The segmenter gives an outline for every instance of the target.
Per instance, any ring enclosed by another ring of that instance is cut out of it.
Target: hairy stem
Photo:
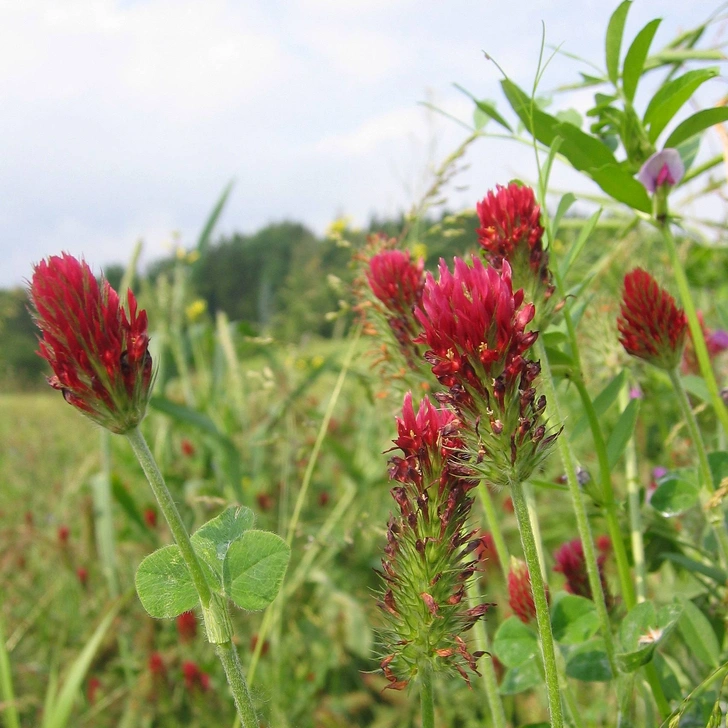
[[[419,672],[421,712],[421,724],[422,728],[435,728],[434,713],[434,694],[432,676],[432,668],[426,660],[420,667]]]

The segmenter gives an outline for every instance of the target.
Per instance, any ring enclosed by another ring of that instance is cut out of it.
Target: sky
[[[0,252],[0,288],[22,284],[40,258],[65,250],[85,257],[96,270],[112,262],[125,263],[137,239],[144,240],[142,263],[168,254],[174,236],[191,247],[225,184],[235,182],[217,233],[252,232],[269,223],[286,219],[300,221],[320,234],[335,217],[348,214],[357,225],[405,210],[422,194],[429,170],[458,146],[468,133],[462,126],[422,105],[427,102],[470,124],[473,104],[452,85],[457,82],[478,97],[494,100],[504,114],[508,110],[499,88],[500,72],[484,55],[485,50],[522,88],[532,87],[544,21],[547,42],[603,66],[604,32],[615,3],[524,0],[517,2],[447,0],[122,0],[0,0]],[[469,167],[450,190],[450,208],[472,207],[494,185],[514,178],[535,179],[533,152],[505,140],[479,139],[464,158]],[[653,48],[704,19],[717,3],[635,0],[625,30],[629,40],[652,17],[664,18]],[[544,91],[577,79],[584,65],[560,54],[551,61],[542,83]],[[581,92],[558,102],[586,110],[592,93]],[[724,80],[706,83],[708,104],[726,93]],[[555,179],[560,185],[582,184],[564,170]]]

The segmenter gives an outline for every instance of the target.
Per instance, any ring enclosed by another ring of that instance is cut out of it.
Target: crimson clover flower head
[[[687,321],[683,310],[677,307],[674,299],[668,292],[661,288],[651,275],[643,269],[637,268],[627,274],[624,280],[624,290],[620,314],[617,324],[620,335],[620,341],[627,352],[662,369],[671,370],[677,366],[681,359],[685,345],[687,329]]]
[[[512,556],[507,581],[509,597],[509,605],[518,618],[525,624],[532,622],[536,617],[536,612],[528,565],[523,561]]]
[[[485,198],[476,205],[480,226],[476,231],[485,258],[495,269],[501,270],[503,261],[509,261],[516,285],[525,289],[530,300],[537,301],[547,300],[553,295],[554,287],[548,265],[548,254],[543,248],[543,228],[540,221],[540,210],[532,188],[514,183],[505,186],[497,185],[495,191],[489,191]],[[540,308],[539,312],[542,316],[544,311]]]
[[[144,416],[152,380],[152,360],[148,350],[147,312],[138,310],[136,299],[130,290],[127,295],[128,315],[115,291],[107,281],[97,282],[88,265],[65,252],[59,256],[52,256],[35,266],[29,289],[35,321],[42,334],[38,352],[51,366],[54,375],[47,380],[52,387],[61,391],[67,401],[97,423],[116,433],[124,433],[136,426]]]
[[[423,285],[424,260],[420,258],[417,262],[412,261],[410,251],[394,250],[384,250],[370,259],[366,276],[373,293],[384,305],[389,312],[398,315],[408,315],[420,301]]]
[[[434,406],[426,396],[417,408],[409,392],[404,398],[402,417],[397,419],[398,438],[394,441],[404,456],[392,457],[389,474],[397,483],[391,492],[398,512],[390,517],[381,575],[385,583],[379,604],[386,621],[381,638],[387,652],[380,665],[391,689],[402,689],[417,672],[424,656],[437,671],[457,672],[468,680],[467,668],[476,673],[479,653],[471,654],[460,635],[484,615],[490,604],[470,606],[464,597],[467,583],[479,568],[478,548],[481,544],[478,531],[466,527],[473,500],[468,494],[477,484],[462,457],[458,418],[452,411]]]
[[[638,180],[642,183],[649,193],[653,194],[660,189],[668,190],[678,184],[685,175],[685,166],[679,153],[676,149],[666,148],[650,156],[641,168],[637,176]]]
[[[566,582],[565,588],[570,593],[593,600],[582,543],[578,538],[562,545],[554,555],[555,564],[553,570],[564,575]],[[608,607],[612,606],[613,600],[608,590],[604,569],[608,551],[601,551],[597,558],[597,562],[600,579],[606,602]]]

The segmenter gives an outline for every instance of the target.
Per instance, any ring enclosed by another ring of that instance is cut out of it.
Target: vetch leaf
[[[173,618],[186,611],[193,609],[199,603],[199,597],[183,559],[179,548],[176,544],[161,548],[148,556],[142,561],[137,570],[135,580],[136,587],[141,603],[150,616],[157,618]]]
[[[543,678],[538,660],[531,660],[520,665],[507,670],[500,687],[500,693],[504,695],[512,695],[517,694],[534,687],[543,682]]]
[[[682,601],[683,611],[678,623],[678,627],[691,653],[709,667],[717,668],[720,663],[720,647],[714,631],[708,619],[698,607],[690,600],[686,599]]]
[[[691,394],[709,403],[711,396],[704,379],[701,377],[694,375],[687,375],[682,377],[682,382],[686,390]]]
[[[477,110],[481,112],[485,117],[493,119],[495,121],[508,131],[512,133],[513,129],[497,110],[494,103],[488,100],[482,99],[477,99],[473,94],[463,87],[457,84],[453,84],[456,88],[467,96],[475,103]],[[481,128],[484,123],[479,126],[476,124],[476,128]]]
[[[728,579],[728,574],[720,568],[693,560],[683,554],[671,552],[661,553],[662,558],[671,561],[676,564],[691,572],[700,574],[712,580],[722,587],[723,587]]]
[[[639,410],[640,401],[637,399],[633,399],[629,403],[621,415],[609,437],[607,444],[607,455],[610,469],[615,466],[622,454],[626,445],[633,433],[636,423]]]
[[[631,4],[631,0],[624,0],[617,8],[612,15],[608,24],[606,36],[606,64],[609,78],[616,86],[619,76],[619,60],[622,40],[627,14]]]
[[[576,200],[576,196],[572,192],[568,192],[563,195],[558,204],[556,212],[552,220],[552,230],[554,237],[557,234],[562,217],[563,217]]]
[[[274,533],[256,530],[248,530],[229,546],[225,563],[226,591],[239,608],[254,611],[264,609],[276,597],[285,574],[290,556],[290,548],[283,539]]]
[[[658,90],[649,103],[644,116],[644,124],[649,127],[649,137],[651,142],[655,142],[661,132],[678,111],[690,98],[696,89],[706,81],[719,75],[719,70],[715,68],[691,70],[679,77],[669,81]]]
[[[562,593],[555,598],[551,611],[551,617],[554,639],[558,642],[569,645],[585,642],[595,635],[599,628],[599,620],[594,603],[590,600],[576,595]]]
[[[507,667],[515,668],[530,661],[540,653],[536,635],[533,630],[523,623],[515,615],[502,622],[496,633],[493,642],[493,651],[500,661]]]
[[[196,553],[222,578],[223,572],[223,564],[227,555],[230,545],[254,525],[255,517],[253,511],[248,508],[240,506],[231,506],[215,518],[207,522],[194,533],[191,540]]]
[[[665,147],[674,148],[686,140],[712,126],[728,121],[728,108],[724,107],[716,107],[699,111],[683,121],[675,128],[665,142]]]
[[[625,672],[632,672],[650,661],[657,646],[664,642],[675,627],[682,612],[682,606],[677,603],[666,605],[657,610],[652,602],[645,601],[635,606],[623,621],[620,628],[620,641],[623,649],[616,657],[621,670]]]
[[[637,34],[626,54],[622,73],[623,89],[625,95],[629,102],[633,100],[639,80],[642,74],[650,46],[661,20],[659,18],[651,21]]]
[[[658,481],[658,486],[651,496],[650,505],[665,517],[672,517],[683,513],[696,505],[699,499],[699,490],[695,478],[695,472],[689,469],[680,469],[669,473]]]
[[[560,267],[560,274],[563,280],[566,276],[571,267],[581,252],[594,229],[601,215],[602,208],[599,208],[584,224],[576,240],[570,248],[566,257]]]
[[[566,666],[566,676],[585,682],[607,682],[613,678],[602,639],[594,639],[581,645],[570,653]]]

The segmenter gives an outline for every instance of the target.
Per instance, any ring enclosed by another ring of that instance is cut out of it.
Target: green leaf
[[[596,212],[592,214],[582,227],[579,235],[568,251],[567,255],[560,266],[560,274],[563,280],[568,273],[571,267],[583,249],[598,221],[603,208],[599,208]]]
[[[698,573],[707,577],[714,581],[722,587],[728,580],[728,574],[720,568],[700,562],[694,560],[680,553],[667,552],[660,555],[665,559],[673,562],[691,572]]]
[[[563,195],[558,204],[556,212],[552,220],[552,232],[555,237],[557,233],[561,219],[576,200],[576,196],[572,192],[568,192]]]
[[[708,618],[702,612],[691,600],[686,599],[682,601],[683,611],[678,623],[678,627],[691,653],[709,667],[717,668],[720,663],[720,647],[717,638]]]
[[[229,549],[230,545],[254,525],[255,516],[252,510],[241,506],[231,506],[215,518],[207,522],[194,533],[191,540],[196,552],[222,580],[223,572],[223,565]]]
[[[46,704],[43,717],[43,728],[65,728],[69,721],[73,707],[84,679],[102,642],[118,613],[124,600],[119,600],[112,606],[98,625],[78,656],[72,661],[62,687],[56,695],[53,688],[51,702]]]
[[[543,677],[541,673],[539,660],[531,660],[518,666],[510,668],[506,672],[500,687],[500,693],[503,695],[512,695],[520,693],[539,685],[543,682]]]
[[[620,640],[623,650],[616,656],[618,665],[623,672],[633,672],[650,661],[656,648],[665,641],[676,625],[682,611],[682,606],[677,603],[666,605],[657,610],[652,602],[642,602],[634,607],[622,622],[620,629]]]
[[[668,82],[657,91],[647,106],[644,118],[644,124],[649,127],[649,140],[654,143],[661,132],[678,111],[690,98],[696,89],[706,81],[717,76],[720,71],[716,68],[691,70],[679,77]]]
[[[606,412],[616,400],[625,383],[626,377],[626,371],[622,370],[619,374],[614,377],[611,381],[597,396],[592,403],[594,409],[597,417],[603,416]],[[584,414],[576,423],[570,431],[570,437],[573,441],[589,428],[589,421]]]
[[[493,651],[498,658],[506,667],[515,668],[525,663],[531,662],[540,653],[536,634],[516,616],[512,616],[502,623],[495,634],[493,644]]]
[[[559,120],[536,107],[535,103],[512,81],[506,79],[500,82],[505,95],[515,112],[529,131],[534,135],[537,140],[550,147],[558,136],[562,138],[560,152],[576,170],[586,172],[609,195],[633,208],[648,212],[652,210],[652,203],[644,187],[617,162],[611,151],[604,143],[573,125]]]
[[[642,74],[650,46],[661,20],[659,18],[651,21],[637,34],[626,54],[622,73],[623,89],[626,98],[631,102],[634,97],[639,80]]]
[[[591,600],[575,595],[562,593],[555,598],[551,611],[551,617],[554,639],[558,642],[569,645],[585,642],[595,635],[599,628],[599,620],[595,605]]]
[[[456,88],[471,99],[475,104],[478,110],[487,117],[491,118],[507,130],[512,133],[513,129],[509,124],[499,113],[496,108],[494,103],[488,100],[478,99],[470,92],[463,87],[457,84],[453,84]],[[477,128],[481,128],[479,125]]]
[[[233,187],[234,183],[231,181],[224,189],[207,220],[200,234],[196,247],[201,256],[205,253],[209,246],[209,241],[215,226],[221,214]]]
[[[681,378],[683,385],[687,392],[709,403],[711,396],[704,379],[702,377],[695,375],[686,375]]]
[[[708,460],[714,486],[717,490],[723,480],[728,477],[728,452],[724,451],[716,451],[708,454]]]
[[[236,605],[243,609],[254,611],[264,609],[276,597],[285,574],[290,556],[290,548],[282,538],[270,532],[249,529],[230,545],[225,564],[226,590]]]
[[[650,505],[662,515],[669,518],[681,514],[698,504],[699,496],[699,489],[696,482],[694,471],[687,469],[680,469],[669,473],[658,481],[658,487],[651,496]]]
[[[607,444],[607,455],[610,469],[614,468],[634,431],[639,411],[639,407],[640,403],[639,399],[632,399],[621,414],[613,430],[610,434]]]
[[[603,639],[595,639],[580,645],[570,653],[566,666],[566,676],[585,682],[609,682],[612,678],[612,674],[604,647]]]
[[[610,18],[607,29],[606,38],[606,65],[609,78],[616,86],[619,76],[619,60],[622,40],[627,14],[631,4],[631,0],[626,0],[619,5]]]
[[[151,534],[140,513],[133,498],[121,480],[116,476],[112,476],[111,482],[112,484],[112,493],[114,500],[118,503],[129,518],[144,533],[147,538],[151,538]]]
[[[141,603],[150,616],[157,618],[173,618],[197,606],[199,598],[178,546],[174,544],[162,548],[152,553],[142,561],[137,570],[135,580],[136,587]]]
[[[721,123],[728,121],[728,107],[716,107],[699,111],[683,121],[675,128],[665,142],[665,147],[674,148],[686,140],[708,128]]]

